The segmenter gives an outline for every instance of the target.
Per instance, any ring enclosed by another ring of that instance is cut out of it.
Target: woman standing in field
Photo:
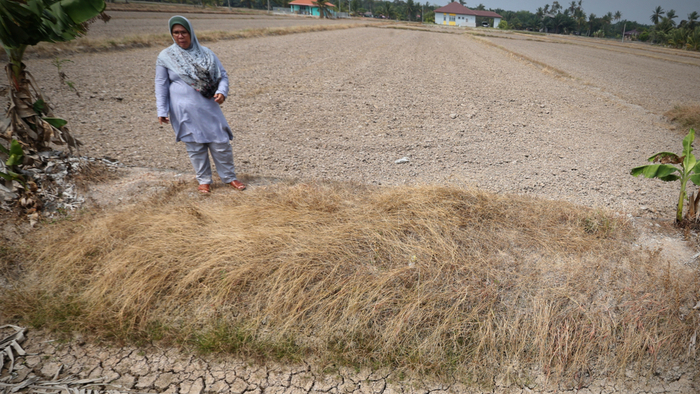
[[[159,123],[171,123],[176,135],[176,141],[184,141],[199,184],[198,190],[202,193],[210,193],[212,174],[209,158],[209,152],[214,160],[217,172],[223,182],[238,190],[243,190],[247,187],[236,179],[231,145],[232,133],[219,105],[224,102],[228,93],[228,79],[227,74],[216,55],[209,49],[200,45],[189,21],[181,16],[175,16],[169,19],[169,28],[174,44],[160,52],[156,64],[155,90]]]

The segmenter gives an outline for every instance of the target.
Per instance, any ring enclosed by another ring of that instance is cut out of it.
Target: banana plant
[[[680,180],[681,185],[676,214],[676,221],[681,222],[683,218],[683,208],[684,202],[687,198],[686,187],[688,180],[692,181],[696,185],[700,185],[700,164],[692,153],[693,149],[692,145],[695,138],[695,130],[691,128],[689,132],[682,141],[683,151],[681,156],[671,152],[659,152],[650,157],[648,161],[661,164],[653,164],[636,167],[631,170],[631,175],[636,176],[642,175],[647,178],[655,178],[665,181],[673,181]],[[700,199],[692,198],[692,192],[690,200],[692,216],[694,217],[697,210],[697,205]]]
[[[22,147],[16,140],[12,140],[9,149],[6,148],[0,144],[0,152],[8,156],[8,160],[4,163],[6,167],[5,170],[7,172],[0,171],[0,177],[5,179],[6,181],[11,182],[16,180],[24,184],[24,177],[20,174],[14,171],[14,167],[22,163],[24,157],[24,153]]]
[[[70,149],[77,148],[80,143],[71,136],[69,131],[62,119],[54,117],[48,104],[43,97],[40,89],[22,61],[26,48],[42,42],[62,42],[69,41],[85,33],[89,22],[99,16],[105,21],[110,18],[103,13],[105,6],[105,0],[0,0],[0,41],[9,58],[9,63],[5,68],[10,88],[10,105],[4,120],[0,121],[0,136],[8,141],[15,138],[23,147],[38,151],[48,150],[50,143],[61,145],[67,144]]]

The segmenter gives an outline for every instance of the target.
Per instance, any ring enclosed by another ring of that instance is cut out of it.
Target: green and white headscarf
[[[179,16],[173,16],[169,21],[169,32],[172,37],[172,30],[174,25],[178,24],[183,26],[190,34],[191,40],[191,46],[187,49],[182,49],[175,41],[173,36],[174,44],[162,51],[159,55],[157,59],[156,65],[163,66],[177,74],[186,83],[191,86],[207,98],[211,98],[216,93],[221,77],[221,73],[216,63],[214,53],[209,49],[199,44],[193,29],[190,23],[185,17]]]

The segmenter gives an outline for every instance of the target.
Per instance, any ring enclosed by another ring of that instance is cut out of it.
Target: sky
[[[582,5],[585,14],[595,13],[599,18],[609,12],[614,13],[619,10],[622,14],[623,19],[645,24],[652,24],[650,17],[657,6],[661,6],[664,11],[674,9],[678,18],[674,19],[678,24],[682,19],[687,19],[687,15],[693,11],[700,13],[700,0],[583,0]],[[475,8],[481,3],[488,9],[494,9],[499,8],[510,11],[528,10],[534,13],[538,7],[543,7],[547,4],[551,4],[553,0],[466,0],[466,7]],[[453,0],[427,0],[432,4],[445,5]],[[572,0],[558,0],[562,7],[568,8]]]

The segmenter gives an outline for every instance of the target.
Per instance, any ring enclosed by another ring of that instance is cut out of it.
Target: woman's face
[[[184,49],[188,49],[191,44],[191,37],[189,33],[185,27],[179,24],[175,24],[172,30],[172,34],[173,38],[177,45]]]

